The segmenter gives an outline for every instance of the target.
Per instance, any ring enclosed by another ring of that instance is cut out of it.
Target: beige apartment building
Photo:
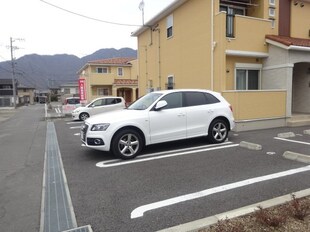
[[[176,0],[132,34],[138,38],[138,66],[140,95],[159,89],[202,88],[221,92],[224,97],[232,104],[237,125],[236,130],[244,130],[285,126],[297,113],[310,114],[310,0],[297,1],[291,0]]]
[[[94,61],[90,61],[83,66],[78,72],[79,77],[79,81],[83,81],[84,85],[83,94],[85,97],[85,101],[89,102],[96,98],[103,96],[121,96],[125,98],[126,103],[130,103],[136,99],[138,95],[138,85],[137,66],[137,62],[136,58],[126,58],[123,57],[119,58],[114,58],[98,60]]]

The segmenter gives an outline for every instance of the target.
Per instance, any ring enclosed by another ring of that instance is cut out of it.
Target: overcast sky
[[[137,41],[136,37],[130,37],[131,33],[139,28],[138,26],[123,26],[115,24],[142,25],[142,13],[139,9],[140,0],[1,0],[0,27],[0,62],[11,59],[10,51],[9,47],[10,43],[10,36],[14,39],[24,39],[24,41],[15,40],[13,46],[20,48],[14,51],[14,57],[18,58],[26,54],[52,55],[57,54],[71,54],[80,57],[91,54],[96,51],[103,48],[114,48],[119,49],[125,47],[137,49]],[[144,0],[144,21],[147,22],[175,0]],[[112,22],[116,24],[105,23],[101,21]],[[68,11],[72,12],[77,14],[68,13]],[[81,17],[75,14],[86,16]],[[97,20],[87,19],[92,18]]]

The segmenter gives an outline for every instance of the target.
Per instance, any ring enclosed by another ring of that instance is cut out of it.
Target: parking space
[[[78,224],[83,225],[90,224],[95,231],[154,231],[199,219],[282,195],[309,188],[310,169],[307,164],[282,158],[284,151],[290,150],[310,155],[309,150],[310,136],[302,132],[310,128],[303,127],[291,129],[297,135],[289,140],[301,141],[305,144],[275,139],[279,133],[286,133],[291,128],[284,128],[238,133],[231,132],[228,142],[218,145],[208,144],[204,138],[154,145],[145,149],[142,155],[133,160],[125,161],[119,160],[108,153],[91,150],[85,147],[81,147],[79,132],[80,122],[75,122],[60,120],[55,122],[58,139]],[[243,141],[262,145],[262,150],[252,150],[238,146]]]

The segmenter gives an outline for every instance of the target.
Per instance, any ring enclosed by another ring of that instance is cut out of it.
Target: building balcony
[[[272,21],[270,20],[263,19],[244,16],[238,15],[234,15],[231,25],[226,25],[226,33],[227,37],[226,42],[226,50],[239,51],[246,51],[267,53],[267,47],[265,43],[265,38],[266,34],[276,34],[275,28],[273,28]]]

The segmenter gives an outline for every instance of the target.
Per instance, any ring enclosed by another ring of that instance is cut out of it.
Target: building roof
[[[284,36],[270,35],[266,35],[266,39],[268,39],[277,42],[286,46],[295,46],[306,47],[310,47],[310,39],[295,38],[291,37]]]
[[[88,61],[77,73],[77,74],[81,74],[83,70],[87,68],[90,65],[96,65],[113,66],[131,66],[131,65],[130,61],[138,59],[134,57],[117,57],[115,58],[102,59],[100,60]]]
[[[119,57],[115,58],[111,58],[98,60],[92,61],[87,62],[90,64],[99,64],[116,65],[128,65],[131,60],[135,60],[137,58],[131,57]]]

